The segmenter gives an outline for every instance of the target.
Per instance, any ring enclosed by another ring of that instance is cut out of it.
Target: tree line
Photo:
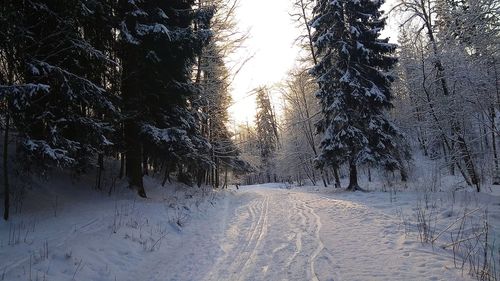
[[[249,165],[239,157],[240,152],[232,140],[227,125],[228,119],[227,108],[231,102],[229,93],[230,73],[223,59],[238,47],[245,37],[236,30],[234,13],[238,0],[175,0],[171,1],[113,0],[71,0],[67,1],[41,0],[24,1],[6,0],[0,6],[0,77],[1,121],[4,134],[3,142],[4,218],[9,217],[9,174],[15,170],[26,174],[45,173],[56,167],[71,171],[76,175],[96,171],[96,189],[102,189],[102,174],[108,161],[120,161],[119,177],[126,177],[130,187],[136,189],[140,196],[147,197],[142,176],[149,174],[162,175],[164,184],[173,175],[186,184],[208,184],[218,188],[224,184],[221,180],[228,171],[242,173],[249,169]]]
[[[489,0],[455,0],[397,1],[385,15],[381,8],[383,1],[330,1],[295,0],[292,17],[304,33],[296,40],[302,47],[300,65],[291,71],[287,80],[275,86],[281,93],[284,112],[280,119],[273,121],[280,131],[274,142],[266,148],[241,146],[245,157],[253,150],[254,155],[260,151],[261,158],[252,160],[259,165],[260,175],[271,169],[280,181],[340,186],[340,177],[346,176],[349,180],[348,189],[359,190],[358,169],[364,169],[371,181],[373,168],[383,172],[399,171],[401,181],[406,181],[414,168],[413,155],[421,155],[438,163],[439,173],[454,175],[463,178],[463,183],[480,191],[486,184],[500,184],[498,113],[500,109],[499,56],[500,37],[499,2]],[[387,16],[399,19],[399,45],[390,43],[380,35],[386,24]],[[254,139],[261,141],[265,139],[261,133],[262,114],[257,114]],[[249,128],[242,128],[238,131],[246,131],[246,140],[252,140]],[[266,165],[269,157],[274,158],[275,166]],[[252,181],[265,181],[254,174]],[[265,152],[272,148],[271,157]]]

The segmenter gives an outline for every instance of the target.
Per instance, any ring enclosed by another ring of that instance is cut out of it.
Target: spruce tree
[[[322,151],[316,160],[320,166],[330,165],[334,166],[347,163],[350,171],[349,190],[359,190],[357,171],[357,166],[366,163],[381,165],[390,169],[398,168],[402,136],[398,130],[388,119],[385,113],[391,106],[392,97],[390,87],[394,79],[391,70],[397,61],[393,54],[397,45],[388,43],[388,39],[379,39],[380,32],[385,25],[385,21],[380,10],[383,0],[319,0],[314,9],[314,18],[310,24],[315,30],[313,39],[320,61],[312,71],[320,86],[317,96],[320,101],[323,117],[317,124],[318,131],[324,135],[321,144]]]
[[[208,144],[199,131],[197,115],[189,99],[199,91],[191,79],[196,56],[210,38],[209,23],[212,12],[208,10],[194,10],[194,1],[177,0],[173,1],[138,1],[121,0],[119,4],[119,15],[122,51],[121,55],[123,72],[122,85],[123,109],[125,115],[124,126],[124,137],[127,173],[131,187],[138,189],[140,195],[145,196],[142,178],[143,174],[143,162],[147,162],[147,157],[154,157],[166,162],[168,167],[177,167],[179,173],[183,174],[186,167],[199,162],[204,163],[208,161],[204,151],[208,150]],[[200,25],[198,29],[194,29],[195,22]]]
[[[273,108],[269,96],[268,88],[262,87],[256,90],[257,94],[257,104],[256,125],[259,149],[260,151],[260,162],[261,181],[271,182],[273,174],[276,176],[274,163],[275,153],[279,145],[279,136]]]
[[[5,6],[15,9],[16,18],[6,22],[4,42],[0,47],[9,54],[8,72],[12,78],[6,79],[7,86],[0,87],[1,97],[7,101],[9,115],[18,134],[19,152],[25,159],[21,162],[27,165],[35,163],[44,168],[53,166],[70,167],[79,173],[84,172],[93,164],[92,160],[101,147],[111,144],[108,139],[112,129],[109,123],[103,120],[103,115],[110,116],[112,120],[118,115],[115,100],[106,89],[104,80],[96,75],[105,71],[92,72],[87,69],[87,65],[97,65],[108,66],[113,63],[102,50],[92,45],[82,30],[82,24],[93,11],[79,0],[64,1],[43,1],[6,1]],[[111,34],[111,26],[106,30]]]

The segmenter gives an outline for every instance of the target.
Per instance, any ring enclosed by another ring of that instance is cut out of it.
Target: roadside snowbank
[[[209,188],[192,188],[178,184],[169,185],[164,188],[150,178],[146,182],[149,199],[139,199],[134,192],[122,187],[110,196],[105,193],[89,190],[90,182],[83,180],[79,183],[72,183],[68,177],[61,176],[47,183],[36,185],[26,191],[22,209],[8,222],[0,221],[0,280],[198,280],[212,265],[212,257],[217,256],[221,250],[218,243],[224,233],[228,216],[244,197],[234,201],[232,192],[221,192],[213,191]]]

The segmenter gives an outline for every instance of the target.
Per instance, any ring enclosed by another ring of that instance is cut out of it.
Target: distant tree
[[[319,137],[315,135],[314,123],[318,120],[319,114],[319,107],[315,99],[314,95],[317,90],[317,84],[312,77],[308,74],[306,69],[299,68],[289,73],[289,77],[282,90],[282,94],[285,102],[282,126],[284,131],[282,139],[283,148],[280,152],[280,167],[284,176],[291,178],[296,178],[298,174],[305,176],[310,180],[313,185],[316,185],[319,172],[315,168],[313,163],[318,154],[318,149]]]
[[[350,178],[348,190],[359,190],[357,166],[364,163],[370,163],[392,169],[400,168],[399,152],[402,135],[387,117],[385,111],[391,107],[392,96],[390,86],[394,79],[391,71],[397,59],[391,54],[396,50],[396,45],[388,43],[388,39],[379,39],[380,32],[385,25],[385,21],[380,10],[383,1],[319,0],[315,6],[312,26],[315,30],[313,38],[319,61],[312,71],[320,86],[317,96],[320,101],[323,117],[318,123],[318,131],[324,135],[320,146],[322,151],[317,159],[319,166],[330,165],[336,166],[345,163],[349,164]]]
[[[235,10],[240,0],[210,0],[200,2],[201,7],[212,8],[216,10],[211,22],[211,28],[213,35],[208,45],[202,50],[197,59],[196,84],[200,86],[201,92],[194,98],[192,103],[201,114],[200,122],[202,134],[210,143],[209,153],[212,165],[198,171],[198,185],[203,181],[217,188],[221,186],[221,175],[224,174],[224,182],[223,186],[227,186],[228,172],[243,173],[248,170],[248,164],[240,158],[240,152],[233,140],[233,135],[228,128],[230,121],[228,110],[233,102],[230,93],[230,86],[234,75],[228,68],[225,58],[236,50],[242,43],[246,35],[238,31],[235,16]]]
[[[496,121],[499,108],[498,41],[499,43],[498,13],[499,5],[498,1],[484,0],[449,1],[433,0],[420,1],[404,0],[398,2],[394,10],[405,19],[400,38],[401,46],[401,62],[399,70],[403,79],[399,83],[401,116],[411,109],[419,118],[410,122],[414,125],[416,120],[419,128],[418,140],[425,154],[431,157],[442,159],[452,175],[458,170],[467,185],[474,186],[479,191],[487,173],[491,174],[492,182],[499,182],[500,167],[498,152],[498,122]],[[485,161],[491,161],[488,170],[480,169]],[[403,103],[403,97],[408,97],[409,103]],[[464,116],[475,116],[472,118],[464,118]],[[407,109],[402,107],[410,105]]]
[[[273,175],[276,176],[275,167],[275,153],[279,145],[280,140],[279,139],[278,129],[274,111],[269,95],[269,91],[266,87],[261,87],[256,90],[257,109],[256,120],[256,127],[257,139],[260,152],[260,171],[262,176],[261,179],[267,182],[273,181]]]

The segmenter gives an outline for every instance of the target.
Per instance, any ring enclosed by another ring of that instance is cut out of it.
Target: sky
[[[235,77],[232,86],[233,105],[229,110],[233,121],[238,124],[247,122],[252,123],[256,112],[255,95],[251,94],[252,90],[260,86],[272,86],[283,80],[296,63],[300,50],[295,41],[302,32],[293,21],[290,14],[293,10],[293,0],[241,0],[237,13],[238,24],[241,31],[249,31],[249,37],[244,47],[230,57],[229,61],[240,63],[251,57]],[[383,36],[390,36],[393,42],[397,37],[395,25],[389,20],[389,29],[383,32]],[[387,2],[386,6],[391,4]]]
[[[255,111],[255,95],[251,95],[252,90],[260,86],[270,86],[283,80],[288,72],[295,64],[299,49],[294,43],[295,39],[299,36],[300,30],[296,28],[289,14],[292,10],[292,0],[241,0],[237,14],[240,30],[244,31],[249,30],[251,35],[245,43],[245,47],[231,57],[231,60],[242,61],[251,56],[251,58],[237,75],[232,85],[232,93],[234,104],[230,109],[231,116],[236,123],[253,122]]]

